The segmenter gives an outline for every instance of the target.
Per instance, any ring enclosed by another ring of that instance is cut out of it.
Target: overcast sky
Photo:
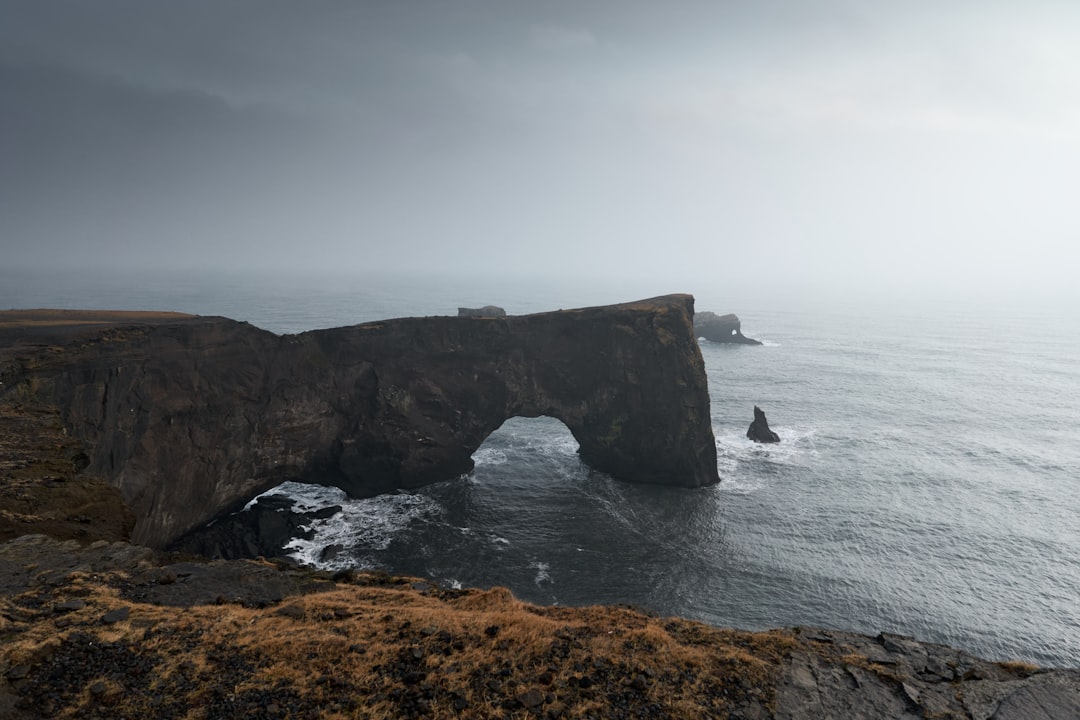
[[[224,267],[556,274],[670,278],[674,289],[708,281],[922,292],[942,287],[1054,295],[1074,285],[1080,256],[1080,2],[790,0],[751,2],[552,1],[138,0],[0,0],[0,262],[9,265]]]

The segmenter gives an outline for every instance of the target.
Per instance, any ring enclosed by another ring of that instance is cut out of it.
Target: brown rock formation
[[[63,324],[15,326],[0,312],[0,393],[56,406],[67,431],[87,446],[91,471],[117,487],[136,517],[133,540],[159,547],[287,479],[335,484],[357,497],[448,479],[472,469],[471,453],[509,417],[549,415],[564,421],[579,443],[582,460],[623,480],[695,487],[718,482],[704,366],[692,331],[693,297],[676,295],[626,304],[501,318],[406,318],[283,336],[224,318],[176,316],[110,320],[94,326],[92,316],[79,316],[75,331],[65,332]]]

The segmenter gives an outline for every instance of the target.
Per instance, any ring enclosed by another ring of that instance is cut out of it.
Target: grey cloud
[[[733,266],[778,286],[834,278],[837,284],[926,283],[977,274],[1018,284],[1059,278],[1079,229],[1064,189],[1080,184],[1078,11],[1057,3],[976,3],[872,5],[850,1],[619,3],[434,2],[122,1],[30,3],[0,0],[0,153],[0,238],[6,258],[86,257],[119,251],[142,262],[169,262],[194,255],[215,263],[317,264],[332,256],[337,266],[430,267],[446,272],[529,267],[537,272],[687,277]],[[1025,258],[1028,278],[1016,277],[1017,258]]]
[[[583,28],[569,27],[551,24],[533,25],[530,31],[530,40],[535,47],[545,50],[568,50],[590,48],[597,44],[597,40],[589,30]]]

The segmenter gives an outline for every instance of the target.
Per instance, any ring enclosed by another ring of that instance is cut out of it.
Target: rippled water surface
[[[763,347],[701,345],[709,377],[721,485],[694,491],[623,484],[590,470],[577,459],[575,442],[561,422],[547,418],[510,420],[477,451],[475,472],[410,493],[350,502],[333,489],[285,487],[314,508],[344,502],[344,513],[320,523],[316,541],[296,544],[297,555],[313,559],[330,542],[347,546],[332,562],[428,576],[451,585],[507,585],[520,597],[539,602],[573,604],[622,602],[742,628],[817,624],[874,633],[883,629],[956,645],[993,658],[1017,658],[1080,667],[1080,334],[1068,313],[837,311],[828,314],[707,305],[699,295],[699,308],[741,314],[744,332],[767,341]],[[630,299],[642,295],[597,297],[556,288],[415,286],[195,281],[140,287],[64,285],[62,299],[26,285],[0,292],[0,305],[150,307],[232,315],[279,332],[411,314],[453,314],[457,305],[499,303],[516,313]],[[776,446],[755,446],[743,436],[757,403],[784,441]]]

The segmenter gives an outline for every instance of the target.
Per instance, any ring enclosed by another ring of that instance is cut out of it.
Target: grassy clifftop
[[[886,634],[873,637],[819,629],[794,629],[755,633],[715,628],[684,619],[658,617],[623,607],[542,608],[516,600],[506,589],[447,589],[422,580],[371,573],[329,574],[266,561],[192,562],[126,543],[59,541],[37,534],[0,544],[0,718],[154,718],[200,720],[235,718],[462,718],[505,719],[562,718],[868,719],[921,717],[994,720],[1080,717],[1080,675],[1075,671],[1047,671],[1021,663],[989,663],[953,649]]]
[[[346,718],[457,717],[465,718],[542,717],[767,717],[784,656],[796,644],[789,632],[754,634],[713,628],[685,620],[656,618],[624,608],[543,608],[519,602],[507,590],[448,590],[414,579],[367,574],[328,577],[257,562],[158,565],[117,545],[97,544],[73,567],[53,567],[47,557],[64,555],[44,539],[27,538],[21,542],[43,560],[38,570],[55,579],[4,598],[0,666],[7,672],[6,707],[11,716],[205,718],[248,717]],[[266,598],[245,594],[244,585],[272,586],[284,582]],[[205,573],[215,573],[220,597],[207,594]],[[95,572],[110,562],[116,569]]]

